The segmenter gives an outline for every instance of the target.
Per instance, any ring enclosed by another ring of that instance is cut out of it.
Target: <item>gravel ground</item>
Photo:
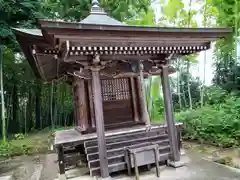
[[[53,180],[57,178],[58,174],[57,155],[54,153],[50,154],[47,154],[35,156],[21,156],[6,160],[1,160],[0,163],[0,175],[2,176],[11,175],[13,176],[13,180],[36,180],[36,178],[31,179],[33,178],[35,172],[35,174],[41,174],[41,176],[40,180]],[[190,144],[186,143],[184,148],[188,147],[186,153],[187,154],[189,155],[193,153],[195,154],[194,157],[198,155],[200,160],[203,157],[209,157],[209,155],[216,151],[216,149],[212,147],[204,146],[203,147],[198,145],[198,144]],[[235,160],[239,158],[240,157],[235,156],[231,159]],[[202,167],[203,166],[199,166],[198,168]],[[222,154],[220,151],[220,155]],[[235,153],[231,153],[231,155],[233,154]],[[189,148],[190,146],[191,145],[191,148]],[[225,156],[225,151],[224,154]],[[229,152],[228,155],[229,157]]]
[[[30,180],[32,176],[44,160],[45,155],[40,155],[38,156],[24,156],[14,157],[14,158],[3,161],[0,164],[0,172],[1,176],[10,175],[12,175],[13,180]]]
[[[57,155],[55,154],[47,154],[45,157],[45,161],[43,165],[43,169],[41,178],[39,179],[42,180],[55,180],[53,179],[57,178],[58,174],[58,166],[56,161],[57,159]]]

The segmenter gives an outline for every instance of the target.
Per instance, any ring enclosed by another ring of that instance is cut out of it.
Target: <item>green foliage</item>
[[[215,68],[216,66],[215,74],[214,83],[220,86],[225,89],[229,92],[234,91],[239,91],[240,83],[239,79],[240,75],[239,72],[239,65],[237,61],[236,60],[236,54],[235,40],[234,38],[239,35],[240,10],[239,2],[234,0],[212,0],[210,4],[211,5],[216,8],[218,12],[216,16],[216,21],[219,26],[230,27],[234,28],[233,29],[233,34],[230,36],[226,38],[226,40],[219,41],[216,45],[215,58]]]
[[[172,94],[173,103],[175,111],[180,111],[189,107],[190,106],[189,102],[188,83],[189,82],[192,99],[193,107],[197,108],[199,103],[200,97],[200,87],[201,83],[200,83],[199,79],[192,77],[192,75],[190,73],[182,71],[183,72],[179,73],[179,81],[181,85],[180,86],[180,96],[182,103],[182,107],[180,107],[179,100],[179,95],[173,90],[177,89],[176,84],[177,79],[172,77],[171,79],[172,81],[171,85],[173,93]]]
[[[36,79],[27,61],[22,55],[19,47],[12,32],[11,27],[26,28],[36,28],[38,18],[55,19],[63,19],[69,21],[80,21],[88,15],[91,7],[91,0],[23,0],[19,1],[11,0],[0,0],[0,43],[4,46],[3,61],[3,67],[4,97],[6,109],[6,129],[9,135],[19,133],[29,133],[30,131],[43,129],[51,125],[51,119],[53,122],[53,126],[71,126],[74,122],[73,114],[72,91],[71,87],[59,80],[54,82],[53,91],[51,91],[51,84],[44,84],[41,80]],[[130,18],[134,23],[134,18],[140,18],[141,23],[145,23],[150,24],[154,23],[154,14],[153,10],[150,10],[150,0],[142,0],[130,1],[121,0],[113,1],[101,0],[100,2],[105,11],[118,20],[126,21]],[[52,101],[50,101],[50,97],[52,97]]]
[[[211,105],[214,104],[224,103],[226,98],[228,95],[227,91],[217,86],[212,86],[205,88],[205,96],[204,98],[207,103]]]
[[[131,18],[126,20],[126,23],[136,25],[154,25],[155,23],[155,16],[154,11],[153,9],[149,9],[147,12],[143,11],[138,13],[138,14]]]
[[[14,135],[12,139],[7,142],[0,142],[0,157],[9,157],[21,155],[27,155],[43,153],[47,153],[48,151],[48,147],[50,138],[52,133],[52,129],[48,127],[40,131],[36,131],[33,133],[26,135],[19,133]],[[64,128],[60,127],[62,128],[54,129],[54,132]]]
[[[26,155],[31,154],[31,150],[34,148],[25,144],[17,145],[11,142],[7,142],[5,143],[0,144],[0,157],[9,157],[22,155]]]
[[[225,147],[240,146],[240,123],[239,119],[240,109],[240,98],[228,98],[225,103],[216,104],[212,105],[207,105],[201,108],[194,110],[182,112],[176,115],[176,120],[180,121],[184,123],[184,137],[188,139],[197,140],[206,143],[210,143],[218,146]]]
[[[46,17],[63,19],[73,21],[79,21],[81,20],[88,15],[91,7],[91,1],[89,0],[60,0],[62,1],[56,0],[44,0],[42,4],[42,8],[43,14],[47,15],[48,16]],[[139,12],[147,12],[151,2],[150,0],[133,0],[135,1],[130,0],[126,1],[127,0],[115,0],[117,1],[109,0],[102,0],[101,2],[100,0],[101,6],[109,15],[110,15],[119,20],[124,21],[130,18],[132,18],[136,16]]]

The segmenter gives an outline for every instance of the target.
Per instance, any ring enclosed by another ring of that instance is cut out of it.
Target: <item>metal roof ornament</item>
[[[106,14],[102,8],[101,9],[100,4],[98,0],[92,0],[92,5],[90,14],[96,14],[94,13],[100,14],[98,13],[102,14]]]
[[[113,25],[124,26],[125,24],[107,15],[107,14],[100,6],[100,4],[98,0],[92,0],[91,3],[92,1],[91,6],[92,4],[91,10],[89,16],[88,16],[79,23],[83,24],[87,24],[102,25]]]
[[[98,0],[92,0],[92,6],[98,6],[99,8],[99,4]]]

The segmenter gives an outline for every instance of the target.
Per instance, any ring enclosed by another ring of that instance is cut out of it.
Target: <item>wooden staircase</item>
[[[106,139],[106,144],[108,163],[109,173],[121,171],[127,169],[124,155],[125,151],[125,147],[138,146],[146,146],[150,143],[157,143],[160,147],[159,151],[160,161],[164,161],[167,160],[170,153],[170,149],[169,140],[164,128],[160,128],[162,129],[157,129],[149,131],[150,132],[143,131],[132,133],[128,133],[120,135],[114,136],[108,136]],[[90,172],[90,176],[100,176],[100,164],[99,159],[97,139],[92,139],[84,142],[84,147],[88,165]]]

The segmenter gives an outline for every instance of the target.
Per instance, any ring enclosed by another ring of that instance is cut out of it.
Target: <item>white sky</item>
[[[205,69],[206,73],[205,84],[206,85],[208,86],[212,84],[212,80],[214,75],[214,71],[213,62],[214,64],[213,55],[213,46],[212,48],[206,51],[207,61],[206,59]],[[191,72],[193,76],[198,77],[203,81],[204,75],[204,52],[201,52],[197,59],[198,63],[198,65],[194,67],[191,68]],[[156,19],[159,19],[161,15],[160,8],[159,0],[157,0],[155,4],[154,2],[152,5],[155,10]],[[193,4],[192,8],[196,10],[200,10],[198,9],[202,7],[199,5],[199,1],[195,0]],[[201,24],[201,16],[199,13],[196,17],[198,24]],[[186,9],[188,8],[189,0],[183,0]]]

